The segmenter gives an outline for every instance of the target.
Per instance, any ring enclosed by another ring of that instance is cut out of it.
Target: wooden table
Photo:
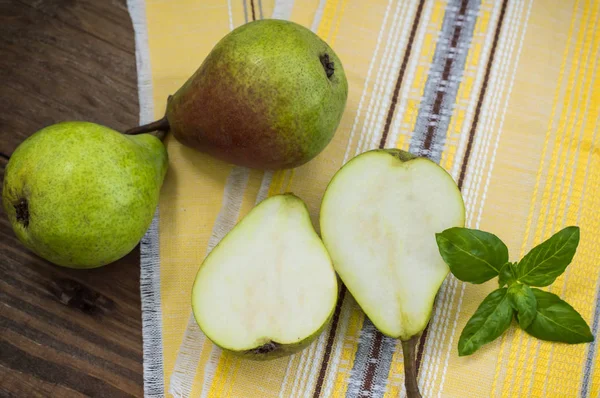
[[[116,397],[143,396],[141,318],[139,287],[139,253],[138,248],[118,262],[96,270],[78,271],[53,266],[25,249],[16,238],[4,212],[0,209],[0,397]],[[22,140],[42,127],[64,120],[84,120],[100,123],[121,131],[135,125],[138,120],[138,103],[133,31],[125,0],[0,0],[0,168],[2,177],[9,157]]]

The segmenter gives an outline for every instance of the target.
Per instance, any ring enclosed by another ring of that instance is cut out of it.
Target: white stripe
[[[477,207],[477,199],[482,182],[483,172],[488,156],[491,137],[494,131],[498,131],[496,138],[496,144],[502,133],[502,125],[495,130],[494,128],[498,114],[502,113],[502,122],[512,90],[512,85],[506,93],[504,106],[502,112],[498,112],[500,101],[504,90],[494,88],[499,87],[498,81],[502,82],[501,87],[505,87],[508,76],[508,64],[512,58],[512,54],[523,13],[524,1],[519,1],[515,6],[508,8],[515,14],[509,16],[508,10],[506,23],[502,28],[507,32],[502,35],[507,37],[506,41],[499,39],[498,55],[494,61],[494,69],[498,71],[490,76],[490,89],[485,99],[482,108],[479,130],[483,133],[477,136],[473,153],[473,173],[469,173],[468,178],[465,179],[465,187],[475,192],[470,197],[472,201],[470,208],[477,209],[478,217],[475,225],[479,225],[484,201],[480,201]],[[468,221],[469,225],[473,222],[475,211],[472,211]],[[515,68],[510,82],[514,82]],[[489,163],[493,165],[495,159],[491,159]],[[489,183],[489,179],[485,180],[486,187]],[[517,52],[515,62],[519,61]],[[492,168],[490,168],[489,178]]]
[[[290,374],[291,374],[291,369],[292,365],[295,355],[292,355],[289,360],[287,365],[286,370],[283,381],[281,385],[279,394],[279,398],[286,398],[286,396],[284,395]]]
[[[294,4],[294,0],[275,0],[274,9],[272,15],[272,19],[283,19],[288,20],[291,16]]]
[[[159,209],[157,209],[150,226],[140,244],[140,290],[142,319],[144,396],[152,398],[159,398],[164,397],[162,323],[161,290],[160,278],[159,233]],[[151,68],[149,52],[145,4],[144,0],[126,0],[134,31],[138,88],[139,114],[140,124],[150,123],[154,117],[154,111]]]
[[[232,30],[234,29],[233,18],[232,7],[231,0],[227,0],[228,10],[229,29]]]
[[[319,26],[323,14],[324,8],[327,2],[327,0],[320,0],[319,3],[318,7],[315,13],[311,27],[312,32],[317,32],[317,30]]]
[[[387,115],[401,62],[408,38],[411,25],[411,18],[415,13],[417,2],[400,2],[396,9],[384,51],[374,83],[359,140],[355,153],[356,156],[365,149],[369,149],[379,146],[374,137],[377,131],[381,137],[382,129],[375,128],[381,125],[382,121]],[[398,23],[398,16],[402,16],[403,20]]]
[[[354,136],[356,132],[365,98],[366,94],[367,94],[372,71],[378,56],[379,48],[384,34],[389,12],[391,6],[392,0],[389,0],[381,27],[379,32],[374,51],[372,55],[367,74],[358,106],[357,110],[351,130],[343,160],[343,165],[349,160],[350,152]]]
[[[291,397],[305,396],[304,390],[311,390],[311,386],[314,384],[314,380],[311,380],[311,376],[315,377],[310,370],[319,367],[313,365],[320,362],[315,361],[315,357],[319,358],[319,354],[323,352],[326,342],[326,337],[327,333],[322,333],[316,341],[300,354],[300,363],[296,372],[296,376],[294,382]],[[297,374],[299,370],[300,375]]]

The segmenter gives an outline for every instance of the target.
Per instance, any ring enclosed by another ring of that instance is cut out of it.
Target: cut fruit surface
[[[337,299],[337,280],[329,255],[313,227],[306,206],[302,200],[291,194],[271,196],[251,210],[223,239],[206,258],[196,277],[192,294],[193,313],[199,326],[209,339],[221,347],[234,352],[255,357],[276,357],[292,353],[302,348],[315,338],[327,323],[335,307]]]
[[[404,151],[391,149],[369,151],[357,156],[338,171],[329,184],[323,199],[320,218],[321,234],[338,274],[363,310],[377,328],[386,335],[407,340],[423,331],[429,320],[436,294],[449,271],[437,248],[435,234],[453,226],[463,226],[465,217],[464,205],[460,192],[452,178],[443,168],[428,159],[415,157]]]

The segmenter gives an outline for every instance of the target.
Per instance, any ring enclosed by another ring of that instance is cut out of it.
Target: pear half
[[[414,364],[414,344],[430,319],[435,297],[449,270],[438,251],[434,234],[448,228],[465,225],[465,210],[462,196],[452,177],[441,167],[432,161],[397,149],[371,150],[355,157],[337,172],[326,189],[323,200],[320,218],[321,234],[338,274],[367,316],[383,334],[411,343],[407,346],[403,343],[408,383],[410,366]]]
[[[291,354],[304,348],[318,336],[328,322],[335,308],[338,290],[336,275],[327,251],[312,225],[307,208],[303,201],[291,193],[269,197],[255,207],[228,233],[206,258],[197,274],[192,291],[192,305],[195,318],[200,328],[213,343],[230,352],[253,359],[271,359]]]

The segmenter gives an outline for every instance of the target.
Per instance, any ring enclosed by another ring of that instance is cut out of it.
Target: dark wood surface
[[[0,397],[113,397],[143,396],[141,318],[139,288],[139,253],[138,248],[121,260],[97,270],[76,271],[54,266],[31,253],[18,242],[4,213],[0,209]],[[0,177],[12,152],[28,136],[43,127],[63,120],[85,120],[100,123],[121,131],[135,125],[139,119],[133,29],[124,0],[0,0]]]

